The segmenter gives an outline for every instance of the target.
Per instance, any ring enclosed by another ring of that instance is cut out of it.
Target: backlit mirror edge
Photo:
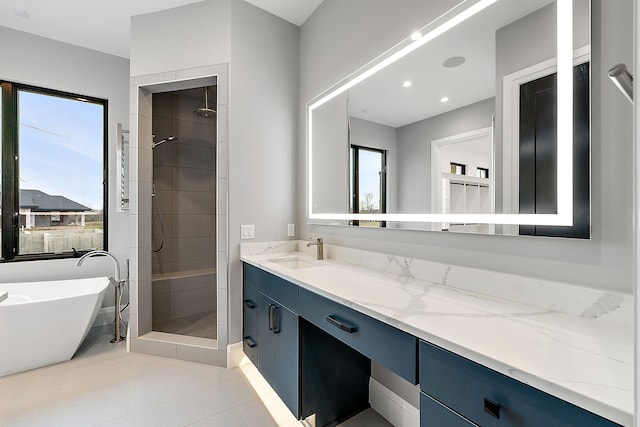
[[[468,0],[461,3],[446,14],[423,27],[420,32],[425,31],[420,39],[413,41],[407,45],[408,37],[322,94],[307,103],[306,109],[307,163],[307,223],[312,220],[331,221],[348,221],[357,220],[415,222],[423,223],[440,222],[462,222],[491,224],[569,226],[573,225],[573,65],[574,58],[573,39],[573,0],[557,0],[557,81],[558,85],[557,98],[557,164],[564,166],[557,169],[557,214],[356,214],[334,213],[313,213],[313,184],[312,151],[313,146],[312,133],[313,126],[312,111],[320,106],[441,34],[481,11],[499,0]]]

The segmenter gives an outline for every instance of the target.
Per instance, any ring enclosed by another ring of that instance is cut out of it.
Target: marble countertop
[[[243,254],[242,260],[326,297],[520,381],[625,426],[631,426],[633,422],[634,393],[633,334],[632,324],[627,325],[606,321],[600,316],[579,316],[499,298],[485,294],[448,286],[407,276],[387,273],[332,259],[318,261],[306,252]],[[294,270],[283,263],[270,261],[292,256],[314,265]]]

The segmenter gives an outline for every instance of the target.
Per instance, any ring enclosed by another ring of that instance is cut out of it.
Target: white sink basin
[[[321,266],[321,264],[317,264],[310,260],[296,256],[287,256],[289,257],[284,257],[269,259],[269,261],[290,269],[303,269],[317,267]]]

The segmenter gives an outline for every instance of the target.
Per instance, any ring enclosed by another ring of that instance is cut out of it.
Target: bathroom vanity
[[[295,252],[274,253],[271,246],[261,254],[243,252],[244,351],[297,418],[304,418],[316,413],[316,425],[333,425],[367,408],[371,359],[420,388],[420,426],[541,426],[600,426],[631,425],[633,402],[633,358],[632,331],[606,321],[611,312],[588,318],[506,300],[418,279],[410,274],[392,274],[333,259],[318,261],[309,253]],[[331,246],[329,253],[344,255],[348,250]],[[415,261],[412,273],[420,277],[421,264]],[[385,258],[394,265],[396,257],[372,254]],[[629,303],[623,298],[612,312]],[[585,300],[585,295],[574,295],[579,300]]]

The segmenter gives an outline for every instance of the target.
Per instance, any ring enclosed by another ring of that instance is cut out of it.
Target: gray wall
[[[131,76],[135,76],[200,67],[204,65],[228,63],[230,55],[230,0],[208,0],[185,6],[132,17],[130,54],[131,62]]]
[[[121,123],[128,128],[128,95],[129,63],[127,59],[75,46],[3,27],[0,27],[3,55],[11,60],[3,61],[0,71],[0,79],[102,98],[108,100],[108,173],[110,177],[116,177],[116,124]],[[0,277],[3,282],[39,280],[50,280],[113,274],[113,267],[109,260],[93,260],[84,264],[81,269],[75,267],[75,259],[36,261],[0,264]],[[122,261],[129,257],[128,213],[116,212],[118,183],[110,179],[108,201],[108,229],[109,235],[108,248]],[[107,295],[105,305],[113,305],[113,298]]]
[[[495,103],[493,97],[446,113],[398,128],[398,163],[401,167],[398,172],[398,206],[401,213],[426,213],[431,212],[431,141],[491,126]]]
[[[632,155],[632,107],[606,77],[606,70],[620,61],[632,67],[632,32],[633,0],[608,1],[593,0],[592,55],[592,239],[588,241],[561,239],[456,234],[399,230],[381,230],[309,225],[302,226],[301,239],[323,236],[328,243],[499,271],[574,283],[590,287],[632,292]],[[306,102],[440,14],[457,1],[424,2],[417,0],[389,1],[383,0],[325,0],[301,29],[300,64],[300,105],[304,106]],[[416,396],[393,385],[395,379],[386,371],[374,366],[373,375],[412,402]],[[304,137],[304,108],[301,108],[298,172],[301,180],[305,176]],[[305,225],[305,211],[300,201],[304,199],[304,188],[299,189],[299,221]]]
[[[241,341],[241,284],[239,250],[241,224],[255,224],[256,241],[287,240],[287,223],[296,223],[296,191],[304,191],[304,179],[298,181],[296,160],[298,123],[296,117],[299,106],[299,73],[299,28],[241,0],[233,0],[231,4],[231,59],[229,73],[230,88],[229,145],[229,260],[230,264],[229,303],[229,343]]]

